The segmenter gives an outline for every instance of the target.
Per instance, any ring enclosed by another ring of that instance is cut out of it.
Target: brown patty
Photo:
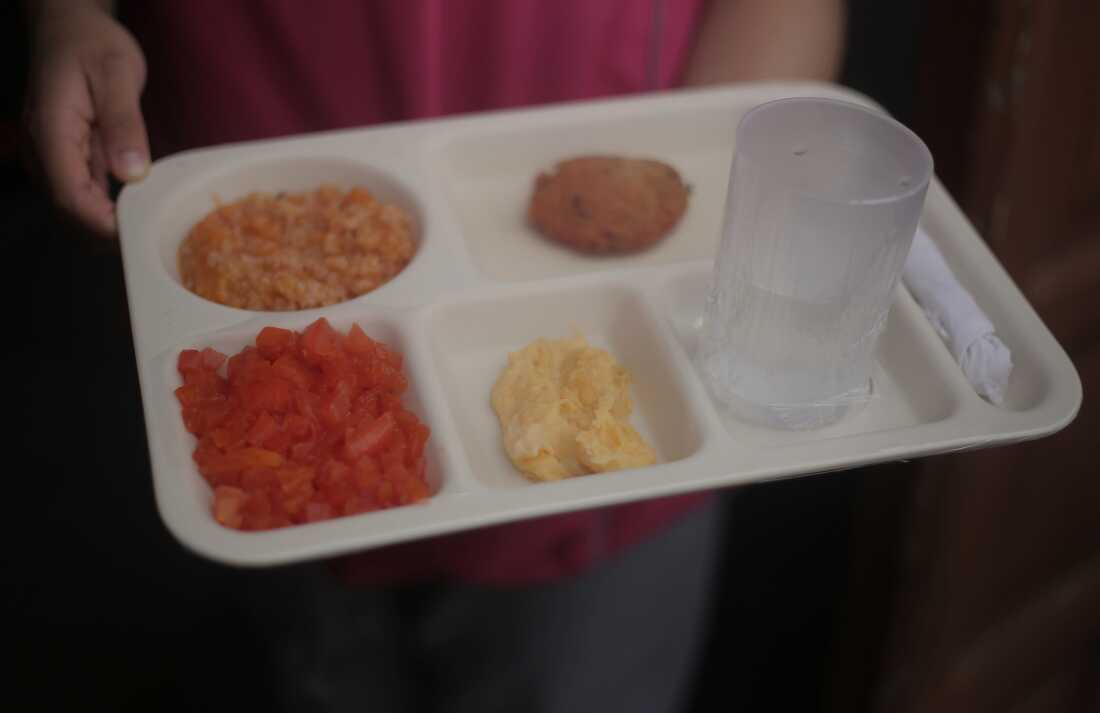
[[[609,156],[582,156],[558,163],[553,173],[542,173],[537,177],[528,212],[530,222],[546,236],[580,250],[593,253],[626,253],[644,249],[659,241],[673,228],[685,211],[689,191],[674,168],[660,161]]]

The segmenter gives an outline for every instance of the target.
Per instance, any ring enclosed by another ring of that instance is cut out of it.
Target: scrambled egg
[[[492,390],[491,403],[500,421],[505,449],[512,463],[530,479],[540,481],[557,480],[578,475],[646,466],[656,462],[656,453],[628,422],[632,409],[629,393],[631,376],[607,351],[590,346],[582,335],[556,341],[539,339],[518,352],[509,354],[508,363]]]

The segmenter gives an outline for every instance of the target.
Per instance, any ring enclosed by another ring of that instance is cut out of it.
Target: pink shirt
[[[682,74],[705,0],[264,0],[123,0],[119,15],[134,31],[145,52],[149,70],[143,105],[155,157],[199,146],[428,117],[656,90],[675,85]],[[694,495],[516,523],[403,545],[342,559],[338,564],[353,580],[374,581],[442,574],[483,582],[514,584],[545,580],[582,569],[654,531],[705,497]]]

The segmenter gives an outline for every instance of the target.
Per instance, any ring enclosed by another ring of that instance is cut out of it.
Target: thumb
[[[144,63],[140,57],[134,58],[120,53],[108,55],[90,67],[87,73],[95,114],[95,122],[111,172],[118,180],[126,182],[141,180],[148,170],[150,155],[146,130],[140,107],[140,96],[145,76]]]

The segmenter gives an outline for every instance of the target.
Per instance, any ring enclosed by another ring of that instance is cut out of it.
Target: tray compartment
[[[1012,352],[1013,369],[1003,403],[997,406],[981,400],[983,405],[1009,415],[1036,414],[1048,407],[1055,411],[1061,410],[1064,418],[1074,400],[1079,400],[1080,383],[1071,362],[1043,324],[1039,316],[941,184],[934,182],[930,187],[922,224],[937,245],[951,269],[995,326],[997,335]]]
[[[369,164],[342,158],[304,155],[263,159],[230,164],[219,171],[204,174],[185,183],[175,190],[171,200],[164,200],[155,214],[153,223],[158,234],[159,259],[164,273],[187,300],[209,305],[214,304],[183,287],[179,273],[177,255],[180,244],[195,224],[216,207],[216,202],[230,203],[253,192],[310,191],[328,183],[346,190],[354,186],[365,186],[379,201],[399,205],[411,216],[413,227],[413,237],[417,244],[417,252],[405,269],[386,284],[349,302],[364,300],[409,278],[420,265],[425,243],[423,210],[419,199],[399,178]],[[245,315],[255,312],[217,305],[222,309]]]
[[[560,122],[502,126],[464,132],[436,149],[433,160],[463,237],[476,266],[493,281],[512,282],[713,257],[717,247],[733,146],[733,133],[741,108],[719,107],[697,112],[663,112],[625,122],[612,119],[564,120]],[[685,215],[669,235],[651,249],[632,255],[596,257],[578,252],[544,238],[527,223],[526,211],[537,174],[550,170],[558,161],[582,154],[610,154],[659,159],[675,167],[692,190]]]
[[[257,333],[269,325],[300,331],[313,320],[299,313],[294,317],[280,320],[260,317],[228,330],[222,330],[202,338],[193,339],[159,356],[155,382],[150,388],[158,397],[147,405],[158,410],[157,419],[160,425],[159,445],[163,450],[163,468],[159,469],[158,476],[164,479],[179,479],[171,485],[174,491],[185,496],[188,507],[212,523],[210,511],[212,492],[191,458],[197,440],[184,428],[179,405],[173,392],[182,382],[176,369],[178,354],[181,349],[211,347],[229,356],[252,344]],[[367,334],[406,355],[406,373],[409,379],[409,387],[403,397],[404,404],[434,431],[425,449],[426,460],[426,479],[435,499],[441,494],[464,491],[463,485],[452,475],[451,458],[441,438],[436,437],[435,426],[442,421],[442,415],[424,387],[408,367],[409,338],[396,320],[376,317],[365,319],[332,320],[333,327],[345,333],[353,322],[358,324]],[[383,510],[355,517],[369,517]],[[310,529],[314,525],[304,525],[298,527]]]
[[[639,292],[619,284],[590,283],[580,286],[563,285],[526,292],[510,290],[439,306],[432,310],[429,319],[431,350],[440,382],[447,397],[473,477],[491,488],[523,487],[530,484],[509,462],[502,444],[499,422],[490,405],[491,388],[507,363],[508,352],[518,351],[537,338],[562,338],[579,329],[593,345],[606,349],[631,372],[634,409],[631,421],[657,451],[659,462],[667,463],[687,458],[699,449],[703,440],[699,416],[687,395],[672,356],[660,335],[660,326]]]
[[[819,430],[787,432],[757,427],[737,419],[712,398],[712,402],[730,437],[745,445],[782,445],[891,430],[938,422],[949,418],[958,410],[960,387],[968,388],[961,374],[944,349],[929,339],[923,330],[930,330],[918,308],[906,293],[900,292],[886,326],[879,339],[877,363],[872,375],[874,392],[866,407],[850,414],[834,425]],[[678,341],[692,361],[694,374],[694,359],[703,306],[711,275],[710,266],[699,266],[680,273],[667,281],[661,289],[660,301],[665,305],[665,316]]]

